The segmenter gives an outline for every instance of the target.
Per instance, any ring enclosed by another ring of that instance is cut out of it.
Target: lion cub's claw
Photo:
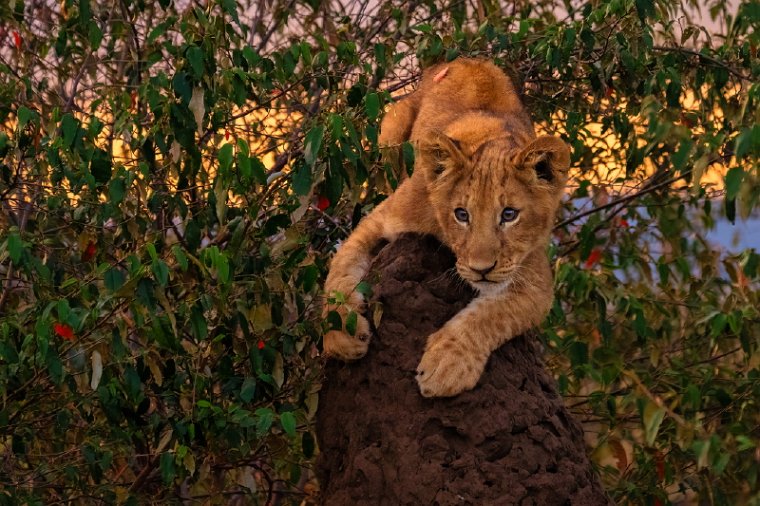
[[[360,359],[367,353],[371,334],[369,324],[366,318],[357,314],[357,319],[356,334],[353,336],[342,330],[332,330],[326,333],[323,338],[323,343],[324,351],[327,356],[336,358],[347,361]]]
[[[462,352],[451,339],[434,335],[429,338],[429,344],[418,366],[416,379],[421,393],[424,397],[450,397],[475,387],[484,369],[485,361],[479,359]]]

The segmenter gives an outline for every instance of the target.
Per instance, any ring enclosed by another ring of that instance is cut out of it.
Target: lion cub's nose
[[[482,265],[478,266],[479,265],[470,265],[469,268],[473,271],[479,274],[484,277],[489,273],[495,268],[497,262],[495,260],[494,263],[491,265],[487,267],[482,267]]]

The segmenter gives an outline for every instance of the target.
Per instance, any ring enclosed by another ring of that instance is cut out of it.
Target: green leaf
[[[67,299],[62,299],[57,302],[56,307],[56,311],[60,320],[67,320],[71,310],[69,303]]]
[[[126,186],[124,178],[120,177],[116,177],[111,180],[109,184],[109,195],[111,203],[118,205],[123,201],[126,190]]]
[[[735,155],[737,160],[743,158],[750,150],[752,142],[752,137],[750,129],[745,128],[737,137],[735,143]]]
[[[740,167],[734,167],[729,170],[726,174],[725,178],[726,198],[729,199],[734,199],[737,195],[741,186],[744,176],[744,170]]]
[[[414,147],[410,142],[404,142],[402,146],[402,151],[404,163],[404,166],[408,175],[411,176],[413,172],[415,160]]]
[[[98,49],[102,41],[103,37],[103,33],[96,22],[92,19],[88,24],[88,41],[90,42],[90,46],[93,51]]]
[[[71,114],[67,113],[62,117],[60,125],[61,125],[62,138],[64,146],[70,148],[73,144],[75,140],[77,133],[79,129],[79,123]]]
[[[722,313],[718,313],[711,321],[711,337],[717,337],[722,333],[725,328],[727,323],[727,319],[726,315]]]
[[[648,400],[641,414],[645,435],[646,442],[649,446],[653,446],[655,441],[665,414],[665,410],[659,407],[651,401]]]
[[[365,108],[367,115],[370,120],[374,120],[378,117],[380,109],[380,102],[378,94],[374,92],[366,94],[365,101]]]
[[[152,263],[152,270],[154,274],[156,279],[163,288],[168,284],[168,278],[169,270],[167,265],[164,261],[160,259]]]
[[[254,67],[258,66],[261,60],[260,55],[256,51],[256,50],[249,46],[245,46],[242,51],[242,54],[249,66]]]
[[[242,401],[247,403],[252,401],[254,397],[256,389],[256,379],[252,377],[246,377],[242,385],[240,393],[240,397]]]
[[[51,379],[56,385],[60,385],[63,381],[65,374],[61,360],[58,354],[51,348],[47,350],[46,357],[46,363]]]
[[[369,283],[365,281],[362,281],[356,286],[355,290],[366,298],[371,297],[372,293],[373,293],[372,288],[372,287]]]
[[[302,163],[297,169],[292,179],[292,187],[294,192],[298,195],[307,195],[311,189],[312,185],[312,175],[310,166]]]
[[[160,469],[163,481],[166,485],[172,482],[176,476],[175,461],[173,453],[167,452],[161,453],[160,462]]]
[[[245,154],[238,151],[236,155],[236,167],[241,179],[246,182],[250,182],[253,177],[253,173],[251,161],[251,158]]]
[[[751,449],[755,449],[756,445],[754,441],[748,437],[744,435],[737,435],[736,438],[737,444],[738,442],[737,449],[739,451],[745,451]]]
[[[319,125],[312,128],[306,135],[304,145],[304,157],[306,161],[310,166],[314,165],[318,157],[322,144],[324,132],[324,125]]]
[[[190,322],[193,333],[197,340],[205,340],[208,335],[208,328],[206,320],[201,307],[197,303],[191,311]]]
[[[192,94],[192,88],[188,79],[188,76],[183,72],[177,72],[172,80],[172,88],[177,96],[181,98],[185,104],[189,104]]]
[[[209,200],[215,204],[216,219],[221,223],[224,223],[227,211],[227,202],[229,190],[229,180],[224,173],[220,171],[215,180],[213,199]]]
[[[364,85],[360,84],[356,84],[350,88],[346,98],[348,105],[352,107],[356,106],[360,104],[364,96],[366,89]]]
[[[319,274],[318,268],[314,265],[309,265],[304,267],[302,276],[301,281],[303,291],[307,293],[312,291],[316,284]]]
[[[198,46],[193,45],[188,48],[186,55],[187,60],[189,63],[192,71],[192,75],[199,80],[203,76],[204,72],[204,66],[203,61],[204,57],[203,52]]]
[[[145,246],[146,250],[148,253],[150,257],[153,262],[156,262],[158,258],[157,251],[155,245],[152,243],[147,243]]]
[[[274,412],[269,408],[260,408],[255,411],[255,414],[258,419],[256,426],[257,435],[261,436],[268,433],[271,427],[274,420]]]
[[[9,149],[9,138],[8,134],[4,132],[0,132],[0,159],[5,157]],[[10,177],[10,172],[8,167],[3,165],[4,170],[8,170],[7,177],[4,173],[2,176],[6,183],[7,183]]]
[[[266,168],[262,161],[257,157],[253,157],[250,159],[253,176],[258,183],[262,185],[267,185],[267,177]]]
[[[166,31],[168,27],[173,25],[176,19],[174,17],[170,17],[167,21],[161,23],[154,27],[150,32],[146,40],[147,43],[150,44],[163,35]]]
[[[310,66],[313,59],[310,46],[307,41],[302,41],[300,45],[301,58],[306,66]]]
[[[18,129],[21,130],[28,124],[28,122],[36,116],[36,113],[24,106],[20,106],[17,110]]]
[[[18,363],[19,359],[18,353],[14,347],[9,343],[0,339],[0,356],[5,362],[10,364],[14,364]]]
[[[235,0],[222,0],[221,4],[225,12],[233,18],[238,25],[240,25],[240,20],[238,16],[237,7]]]
[[[229,261],[226,255],[222,252],[218,252],[214,259],[214,265],[216,269],[217,273],[217,278],[220,283],[224,284],[228,284],[230,280],[230,272]]]
[[[7,239],[7,247],[9,255],[13,264],[18,265],[21,259],[22,254],[23,250],[23,244],[19,234],[15,231],[10,233]]]
[[[232,165],[233,159],[233,145],[229,143],[223,145],[220,149],[218,154],[219,164],[219,169],[220,173],[225,174],[229,171]]]
[[[175,258],[182,271],[186,272],[188,268],[188,261],[186,256],[183,251],[177,244],[172,246],[172,251]]]
[[[568,351],[571,363],[574,367],[582,366],[588,363],[589,356],[588,347],[587,343],[576,341],[571,344]]]
[[[760,255],[757,254],[751,251],[745,253],[746,255],[744,262],[743,272],[748,278],[753,278],[757,275],[758,271],[758,267],[760,267]]]
[[[356,312],[350,311],[346,317],[345,325],[346,331],[349,335],[354,336],[357,330],[358,316]]]
[[[96,182],[103,184],[110,180],[112,172],[112,159],[110,153],[109,153],[102,149],[96,149],[93,154],[90,165],[90,170]]]
[[[635,0],[636,9],[640,19],[643,21],[648,17],[653,17],[655,14],[655,9],[653,0]]]
[[[703,469],[707,467],[709,463],[709,453],[711,445],[711,439],[705,440],[695,440],[692,444],[692,450],[696,456],[697,465],[697,469]]]
[[[683,403],[688,406],[695,410],[700,409],[702,400],[702,395],[699,387],[693,384],[689,384],[687,388],[684,390],[683,397]]]
[[[733,224],[735,223],[736,215],[736,199],[730,199],[726,198],[724,201],[725,211],[725,215],[729,221]]]
[[[341,317],[338,312],[333,310],[328,312],[326,319],[329,325],[329,330],[340,330],[343,326]]]
[[[693,142],[689,138],[680,140],[678,149],[671,155],[671,160],[675,169],[682,170],[685,166],[693,146]]]
[[[109,291],[114,292],[123,286],[126,278],[124,272],[120,268],[116,267],[112,267],[105,272],[104,277],[104,283],[106,287]]]
[[[292,412],[285,412],[280,414],[280,421],[283,428],[287,434],[291,437],[296,437],[296,421],[295,417]]]

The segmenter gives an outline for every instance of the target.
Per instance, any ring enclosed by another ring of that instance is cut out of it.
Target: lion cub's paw
[[[367,353],[370,339],[370,327],[366,318],[357,314],[357,319],[356,332],[353,336],[342,330],[332,330],[326,333],[323,338],[323,345],[324,351],[327,356],[349,361],[361,358]]]
[[[464,391],[474,388],[483,372],[487,358],[485,360],[471,353],[464,352],[454,339],[439,331],[429,337],[427,348],[417,368],[417,380],[421,393],[425,397],[445,397],[454,396]]]

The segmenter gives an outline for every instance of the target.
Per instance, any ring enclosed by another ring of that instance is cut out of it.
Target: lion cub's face
[[[431,202],[444,235],[445,242],[451,247],[457,258],[457,270],[460,276],[481,292],[497,291],[519,279],[522,262],[529,253],[546,245],[566,180],[570,154],[565,144],[556,137],[541,137],[522,148],[515,148],[508,139],[499,139],[486,142],[468,156],[458,143],[440,134],[436,134],[420,143],[420,169],[424,171]]]

